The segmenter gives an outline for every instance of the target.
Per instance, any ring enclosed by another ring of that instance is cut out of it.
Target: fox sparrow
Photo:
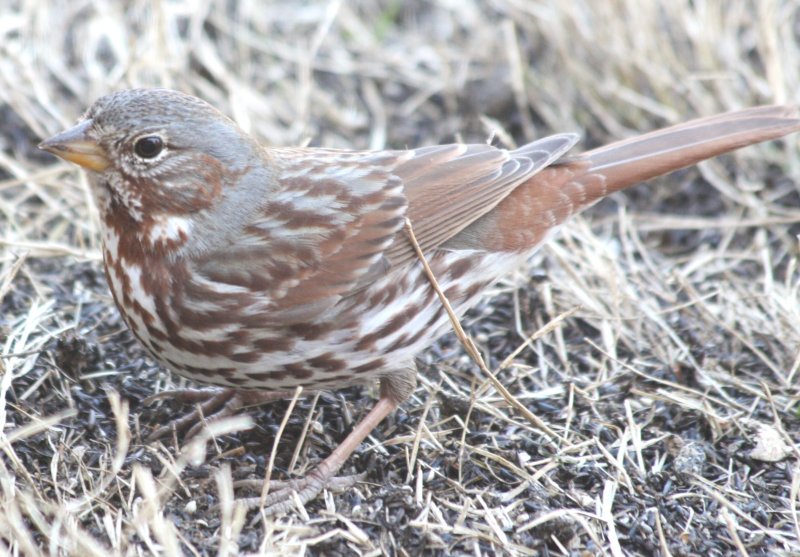
[[[101,217],[105,268],[111,291],[123,318],[148,352],[169,369],[190,379],[219,386],[216,403],[246,400],[252,391],[285,392],[300,386],[318,390],[379,378],[382,392],[376,405],[334,452],[306,477],[269,495],[267,513],[289,509],[293,489],[304,502],[314,497],[330,481],[351,453],[379,422],[409,396],[415,385],[415,355],[449,329],[448,319],[403,228],[409,218],[421,248],[450,303],[460,315],[476,302],[485,288],[526,260],[551,230],[576,213],[616,190],[727,151],[800,130],[800,120],[794,107],[760,107],[694,121],[616,143],[576,156],[565,156],[578,139],[574,134],[552,135],[510,151],[483,144],[452,144],[409,150],[366,152],[307,148],[266,148],[206,102],[179,92],[157,89],[120,91],[98,99],[75,126],[43,142],[39,147],[86,168]]]

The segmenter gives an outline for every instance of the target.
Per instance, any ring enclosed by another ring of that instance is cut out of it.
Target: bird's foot
[[[325,489],[346,489],[364,478],[364,474],[349,476],[336,476],[344,463],[359,445],[382,419],[396,408],[398,404],[393,398],[384,395],[364,418],[358,423],[347,437],[334,449],[332,453],[315,468],[302,478],[286,481],[269,481],[269,490],[265,496],[248,498],[237,500],[249,509],[258,508],[267,515],[272,515],[286,512],[313,499]],[[260,480],[250,480],[243,482],[235,482],[234,487],[264,487],[264,482]]]
[[[303,478],[279,482],[270,481],[266,495],[240,500],[247,508],[260,508],[268,516],[288,511],[313,499],[326,488],[345,489],[362,479],[363,475],[340,477],[336,475],[344,463],[359,445],[386,416],[397,408],[405,393],[396,389],[396,376],[393,381],[383,380],[381,397],[367,415],[359,421],[350,433],[332,452],[329,456]],[[198,433],[205,423],[227,416],[246,406],[262,403],[289,396],[286,392],[272,393],[246,392],[229,389],[189,389],[160,393],[145,400],[146,404],[165,398],[173,398],[198,404],[196,410],[156,429],[149,437],[157,438],[174,431],[188,429],[188,436]],[[413,385],[413,379],[400,385]],[[256,486],[264,486],[264,481],[257,481]],[[240,488],[248,484],[237,483]]]
[[[244,480],[236,481],[233,485],[235,489],[241,489],[262,490],[263,496],[237,498],[236,503],[244,506],[247,510],[260,509],[267,516],[285,513],[316,498],[325,489],[336,491],[345,491],[366,477],[365,473],[346,476],[335,476],[336,470],[326,466],[326,460],[319,465],[303,477],[291,480],[270,480],[268,491],[264,491],[266,480]]]

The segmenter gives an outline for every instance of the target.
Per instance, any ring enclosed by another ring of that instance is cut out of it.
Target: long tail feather
[[[610,193],[674,170],[693,165],[703,160],[752,144],[779,138],[787,134],[800,130],[800,117],[797,106],[764,106],[695,120],[608,145],[585,153],[590,162],[587,174],[600,173],[604,175],[609,189],[604,194]]]
[[[472,249],[526,252],[535,248],[550,230],[607,195],[632,185],[744,146],[775,139],[800,130],[800,116],[796,106],[765,106],[695,120],[611,144],[574,157],[567,157],[539,172],[515,189],[495,208],[462,231],[449,242],[449,246]]]

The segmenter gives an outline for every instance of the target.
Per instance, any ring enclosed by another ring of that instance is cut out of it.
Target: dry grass
[[[413,398],[363,445],[344,471],[367,471],[366,481],[343,493],[329,493],[294,513],[269,520],[234,506],[233,479],[263,476],[287,403],[258,408],[251,419],[230,419],[180,453],[177,440],[165,444],[142,441],[149,428],[184,409],[169,403],[143,412],[141,399],[178,381],[147,359],[119,320],[106,289],[99,260],[97,225],[81,173],[36,151],[36,141],[70,124],[94,98],[115,88],[163,85],[202,95],[266,142],[364,148],[416,146],[462,139],[512,144],[555,131],[585,130],[586,146],[696,116],[762,103],[796,101],[800,83],[800,2],[789,0],[640,2],[633,0],[554,2],[528,0],[399,2],[188,2],[56,2],[13,0],[0,7],[0,370],[0,553],[27,555],[437,554],[800,555],[800,421],[797,414],[800,357],[798,139],[751,148],[617,196],[571,224],[466,320],[465,326],[512,400],[510,405],[449,336],[421,356],[421,384]],[[372,403],[370,393],[352,389],[299,401],[281,434],[272,477],[301,473],[323,457]],[[549,333],[530,336],[562,314]]]

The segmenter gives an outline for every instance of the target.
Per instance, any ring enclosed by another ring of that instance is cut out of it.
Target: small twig
[[[655,523],[660,546],[662,553],[664,557],[673,557],[669,549],[663,529],[661,515],[657,508],[655,511]]]
[[[26,351],[9,353],[5,354],[0,354],[0,359],[3,359],[17,357],[24,357],[28,356],[42,353],[47,350],[43,348],[41,349],[37,349]]]
[[[429,395],[419,420],[419,426],[414,437],[410,458],[409,458],[407,478],[406,479],[406,483],[410,483],[413,476],[413,472],[415,468],[415,464],[419,450],[422,437],[423,425],[434,400],[434,397]]]
[[[509,405],[513,406],[535,426],[552,438],[558,439],[562,443],[568,442],[553,430],[526,407],[513,397],[486,365],[479,351],[472,340],[465,332],[447,297],[441,289],[438,282],[425,257],[414,234],[410,220],[406,218],[405,223],[406,232],[413,247],[433,288],[437,294],[447,313],[457,337],[469,355]]]
[[[296,447],[289,464],[287,471],[291,473],[295,466],[299,457],[306,438],[314,417],[318,401],[321,393],[317,392],[313,399],[302,431],[298,439]]]
[[[728,510],[723,507],[720,511],[730,534],[733,542],[739,553],[743,557],[748,557],[749,554],[736,530],[736,523]]]
[[[294,396],[291,400],[275,437],[268,464],[266,469],[266,473],[261,495],[260,505],[262,508],[265,504],[269,490],[272,472],[277,452],[278,445],[292,412],[302,392],[303,388],[298,386]]]
[[[541,327],[531,335],[522,343],[507,357],[501,363],[498,367],[498,371],[504,369],[510,365],[513,361],[525,348],[530,346],[533,342],[555,330],[563,321],[572,316],[580,310],[580,306],[577,306],[560,314]]]

